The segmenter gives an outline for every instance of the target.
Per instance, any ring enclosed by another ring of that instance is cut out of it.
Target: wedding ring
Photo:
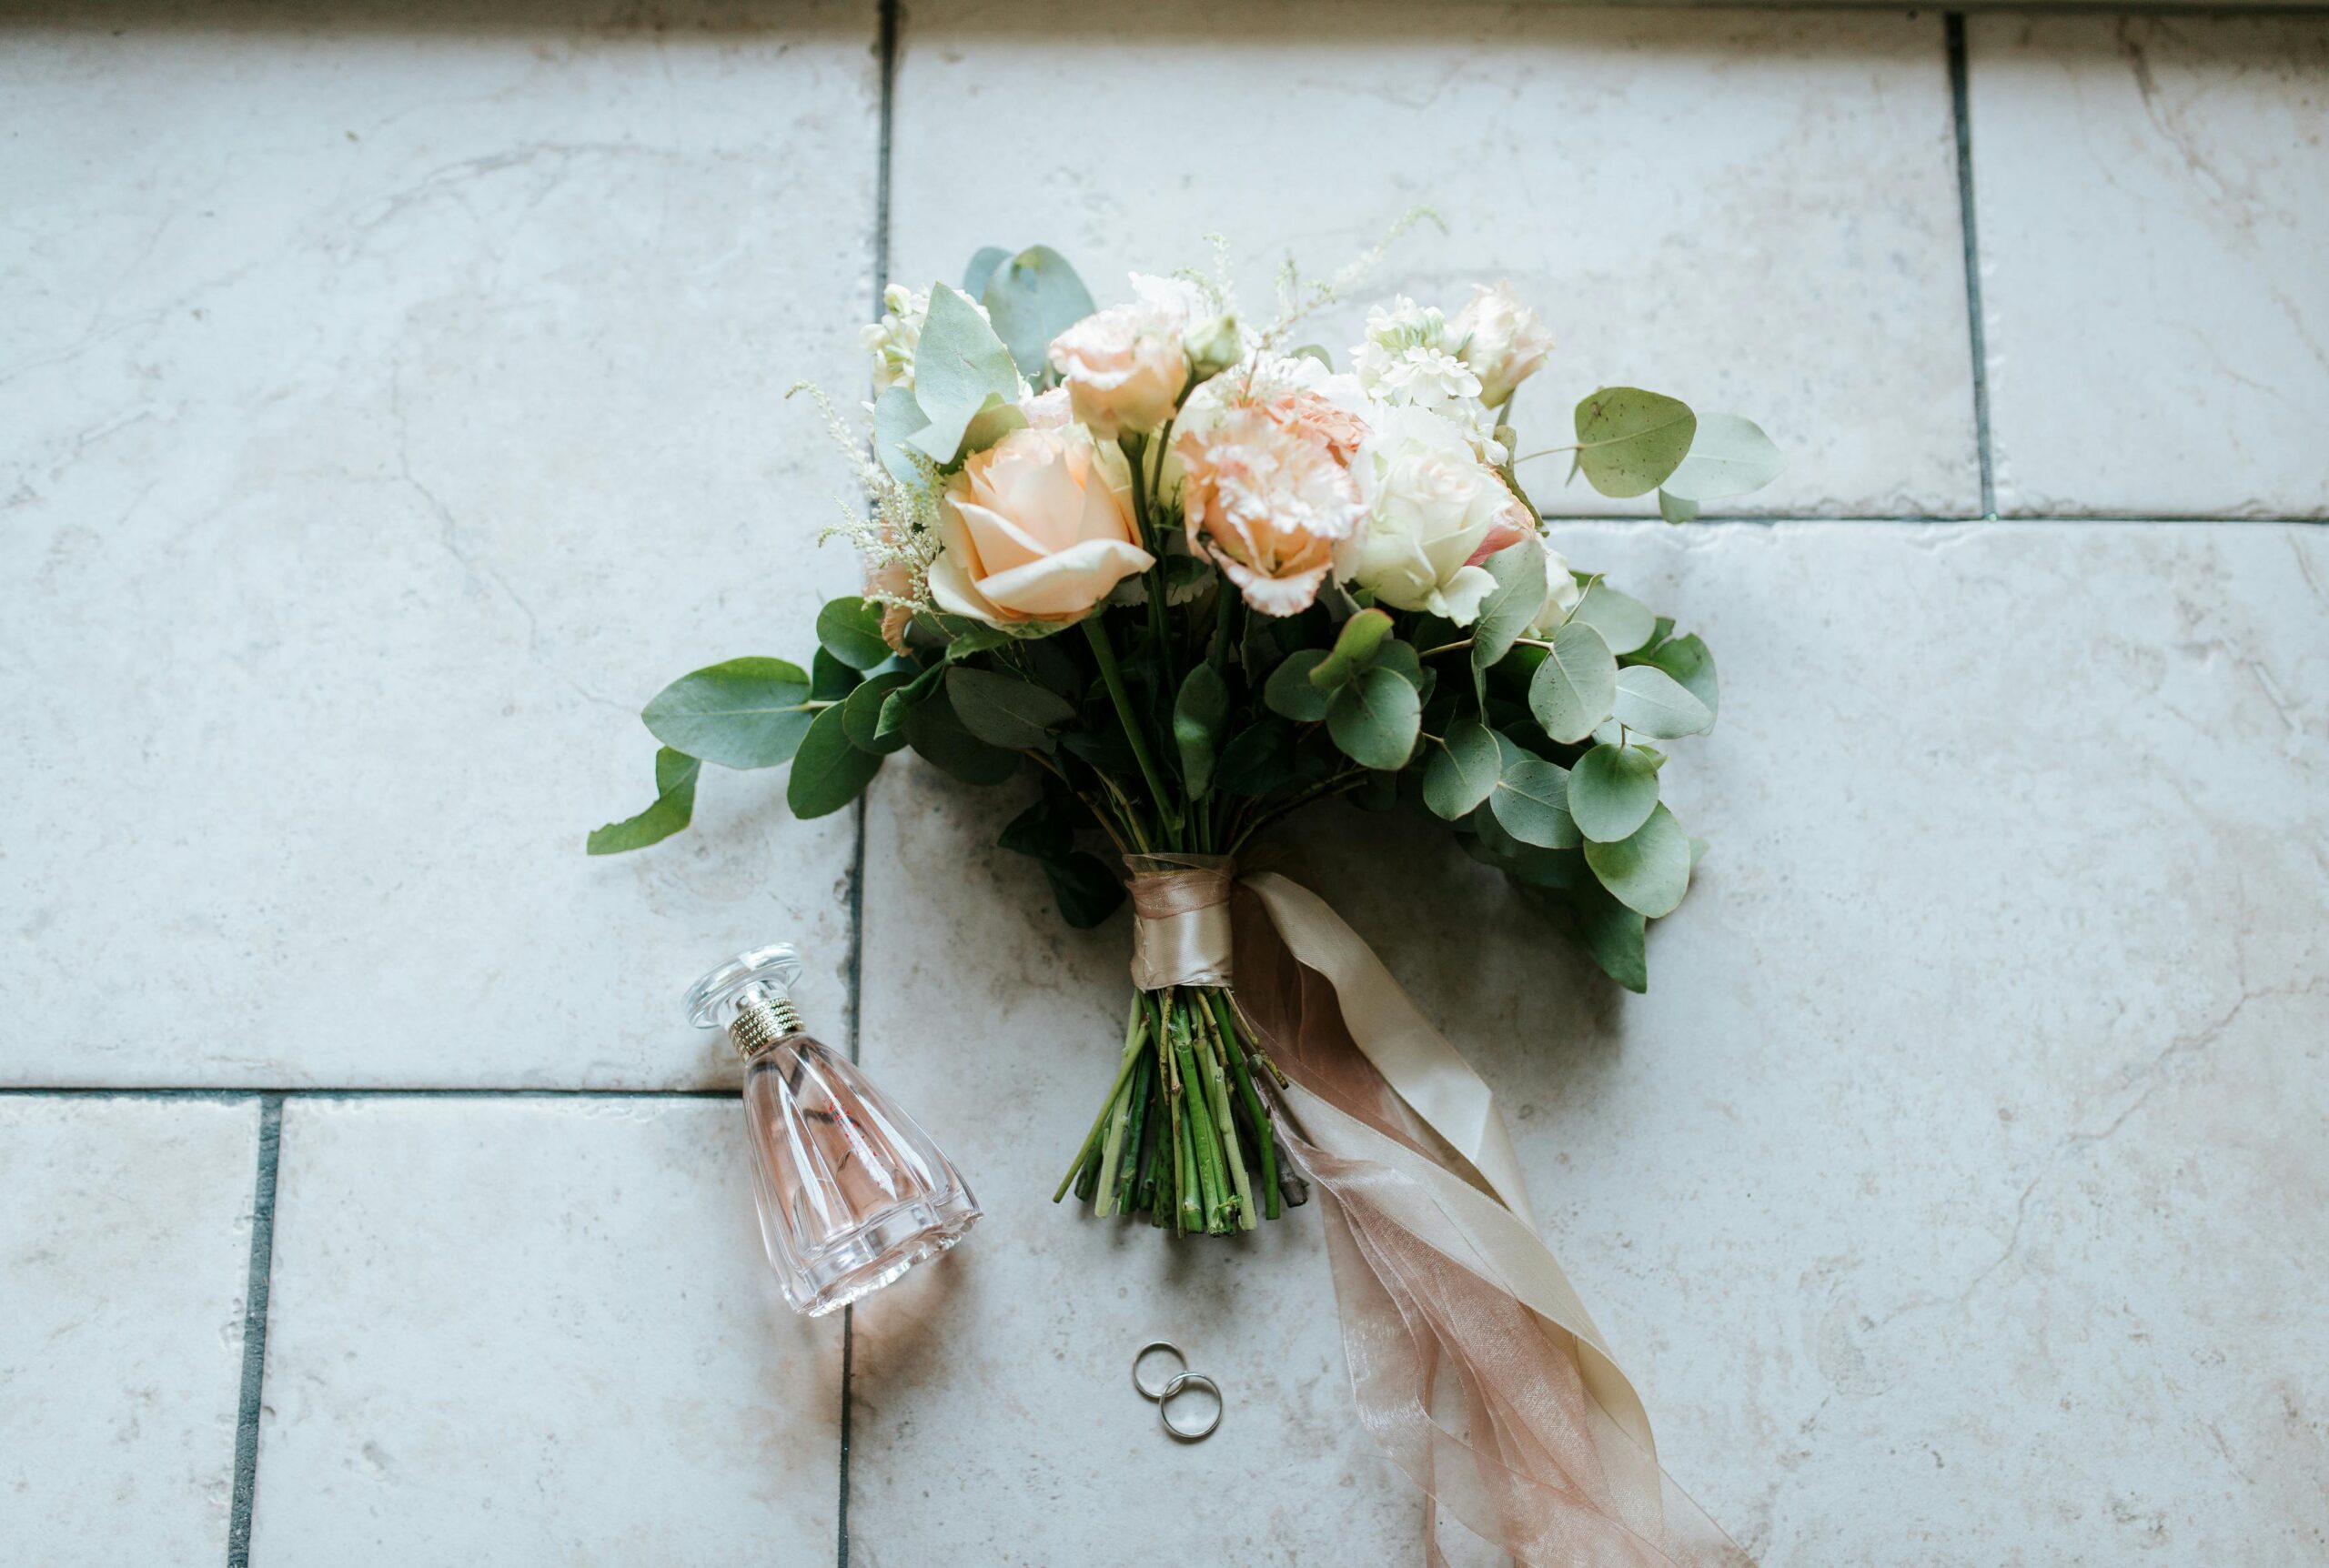
[[[1160,1419],[1166,1432],[1175,1440],[1185,1442],[1198,1442],[1209,1436],[1220,1425],[1225,1402],[1218,1386],[1208,1375],[1184,1371],[1169,1380],[1158,1400]],[[1213,1394],[1214,1410],[1208,1422],[1201,1428],[1191,1430],[1176,1426],[1170,1413],[1171,1402],[1190,1386],[1201,1388]]]
[[[1186,1376],[1187,1360],[1185,1353],[1172,1342],[1161,1340],[1153,1340],[1144,1344],[1135,1352],[1132,1371],[1134,1387],[1141,1396],[1154,1402],[1160,1402],[1170,1396],[1170,1390],[1178,1378]],[[1162,1387],[1151,1387],[1141,1380],[1141,1363],[1153,1352],[1170,1352],[1180,1363],[1182,1372]]]

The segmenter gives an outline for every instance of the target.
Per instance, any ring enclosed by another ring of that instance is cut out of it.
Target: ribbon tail
[[[1266,872],[1244,880],[1270,920],[1239,922],[1236,999],[1287,1078],[1285,1145],[1320,1193],[1349,1368],[1362,1422],[1428,1498],[1427,1521],[1443,1512],[1523,1563],[1579,1568],[1673,1568],[1749,1561],[1659,1468],[1645,1406],[1534,1226],[1512,1145],[1487,1087],[1419,1012],[1364,941],[1310,891]],[[1402,1106],[1470,1168],[1463,1171],[1399,1123]],[[1427,1539],[1426,1563],[1437,1560],[1437,1541]]]

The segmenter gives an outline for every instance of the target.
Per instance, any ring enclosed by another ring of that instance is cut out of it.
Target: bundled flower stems
[[[957,286],[889,289],[881,322],[865,329],[876,391],[867,440],[833,419],[872,504],[839,523],[866,559],[867,591],[823,608],[810,663],[740,657],[674,681],[643,712],[660,749],[652,805],[590,836],[593,854],[640,849],[686,826],[703,765],[751,769],[790,762],[789,803],[803,818],[848,806],[892,754],[907,748],[967,786],[1028,791],[1000,842],[1039,865],[1064,920],[1091,927],[1152,879],[1169,901],[1176,866],[1231,866],[1291,812],[1330,802],[1423,813],[1504,877],[1622,986],[1647,985],[1646,926],[1680,903],[1699,850],[1660,797],[1668,745],[1711,727],[1719,701],[1707,646],[1551,547],[1521,472],[1548,456],[1607,497],[1650,497],[1670,521],[1775,475],[1777,451],[1752,423],[1630,387],[1592,390],[1536,449],[1518,434],[1515,395],[1544,376],[1554,341],[1538,317],[1503,286],[1477,287],[1454,314],[1400,297],[1366,313],[1363,339],[1338,357],[1296,330],[1349,284],[1285,281],[1274,321],[1249,325],[1224,277],[1132,276],[1129,301],[1100,309],[1064,257],[1040,247],[980,252]],[[1142,1216],[1174,1233],[1220,1235],[1251,1228],[1304,1198],[1272,1110],[1285,1082],[1223,973],[1159,961],[1130,1000],[1113,1078],[1061,1184],[1101,1216]]]

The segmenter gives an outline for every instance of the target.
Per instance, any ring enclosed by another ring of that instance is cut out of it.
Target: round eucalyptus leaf
[[[896,728],[885,733],[879,729],[883,704],[891,693],[914,681],[917,672],[903,668],[871,676],[852,691],[842,706],[844,731],[852,745],[875,755],[887,755],[904,747],[906,739]]]
[[[1528,688],[1528,707],[1548,738],[1569,744],[1582,739],[1611,711],[1618,668],[1607,643],[1591,626],[1572,620],[1558,628]]]
[[[1489,797],[1489,806],[1499,826],[1519,843],[1548,849],[1576,847],[1582,840],[1567,807],[1568,771],[1523,749],[1498,734],[1499,775]]]
[[[1265,703],[1271,710],[1297,722],[1316,722],[1325,718],[1332,693],[1312,683],[1311,673],[1328,656],[1324,649],[1304,648],[1288,655],[1271,674],[1265,687]]]
[[[1075,719],[1074,706],[1051,689],[1014,676],[958,665],[950,668],[945,681],[948,698],[965,728],[979,739],[1007,750],[1046,749],[1051,744],[1051,731]]]
[[[1600,579],[1590,584],[1570,618],[1570,622],[1586,624],[1598,631],[1612,654],[1623,657],[1647,645],[1656,631],[1656,618],[1647,607]]]
[[[1658,739],[1669,739],[1701,733],[1712,726],[1714,716],[1705,703],[1656,665],[1629,666],[1618,671],[1613,717],[1629,730]]]
[[[827,602],[816,618],[816,634],[822,648],[835,658],[854,670],[868,670],[886,661],[892,652],[882,636],[882,607],[859,598],[846,597]]]
[[[1710,715],[1719,714],[1719,683],[1714,658],[1701,638],[1693,634],[1657,644],[1641,660],[1665,671],[1706,706]]]
[[[1374,668],[1363,671],[1354,681],[1336,691],[1327,707],[1327,730],[1340,750],[1365,768],[1394,770],[1404,766],[1413,751],[1419,730],[1421,706],[1416,689],[1392,668]]]
[[[1489,797],[1502,769],[1495,734],[1477,719],[1466,717],[1454,721],[1424,772],[1423,789],[1426,803],[1436,815],[1451,821],[1463,818]]]
[[[1511,648],[1515,640],[1541,613],[1548,593],[1545,556],[1540,541],[1528,537],[1487,558],[1482,564],[1496,582],[1485,598],[1472,627],[1472,663],[1477,672],[1495,666]]]
[[[1691,504],[1742,495],[1769,485],[1784,468],[1784,459],[1779,448],[1757,424],[1739,416],[1716,413],[1699,416],[1687,457],[1664,481],[1662,492]]]
[[[1604,388],[1581,400],[1575,412],[1578,467],[1597,490],[1610,497],[1629,498],[1649,493],[1673,474],[1690,450],[1698,422],[1691,410],[1678,399],[1632,387]]]
[[[1568,780],[1568,806],[1579,830],[1588,841],[1612,842],[1626,839],[1641,827],[1658,803],[1659,787],[1657,763],[1639,748],[1597,745],[1578,760]]]
[[[1648,918],[1659,918],[1678,907],[1688,889],[1691,864],[1688,837],[1662,802],[1632,835],[1612,843],[1588,842],[1583,849],[1587,861],[1604,888],[1624,906]]]

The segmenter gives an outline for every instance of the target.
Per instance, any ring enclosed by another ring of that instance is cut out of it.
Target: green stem
[[[1274,1127],[1254,1084],[1225,991],[1215,991],[1210,997],[1217,1022],[1228,1044],[1229,1061],[1243,1105],[1253,1126],[1258,1148],[1264,1218],[1274,1220],[1281,1213],[1275,1161]]]
[[[1136,760],[1152,794],[1158,816],[1170,831],[1177,829],[1178,823],[1170,797],[1152,759],[1124,685],[1115,654],[1104,627],[1103,614],[1095,613],[1081,622],[1097,660],[1104,680]]]
[[[1238,1133],[1231,1111],[1225,1064],[1227,1053],[1219,1038],[1216,1024],[1202,994],[1198,996],[1195,1009],[1205,1023],[1205,1036],[1209,1046],[1205,1065],[1211,1099],[1211,1110],[1220,1139],[1229,1182],[1237,1207],[1236,1224],[1239,1229],[1254,1230],[1258,1219]]]
[[[1095,1142],[1099,1140],[1130,1074],[1137,1049],[1142,1040],[1145,1020],[1139,996],[1136,992],[1127,1025],[1126,1039],[1118,1073],[1092,1127],[1082,1144],[1071,1167],[1055,1191],[1053,1201],[1060,1202],[1090,1158]]]
[[[1175,1044],[1185,1084],[1189,1091],[1188,1101],[1202,1202],[1203,1228],[1211,1231],[1220,1221],[1225,1201],[1225,1183],[1221,1168],[1217,1136],[1209,1108],[1209,1088],[1195,1061],[1195,1045],[1185,1027],[1176,1034]]]

